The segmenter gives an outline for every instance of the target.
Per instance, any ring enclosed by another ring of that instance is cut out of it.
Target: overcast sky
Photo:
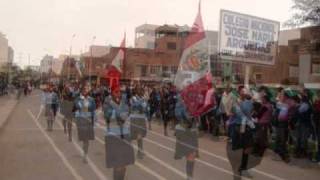
[[[31,64],[37,65],[45,54],[51,54],[57,56],[60,54],[68,54],[72,35],[76,34],[73,44],[73,52],[78,54],[82,51],[87,50],[92,41],[92,37],[96,35],[95,45],[106,45],[110,44],[118,46],[123,37],[124,31],[127,31],[127,45],[133,45],[134,39],[134,28],[139,25],[146,23],[153,24],[177,24],[182,25],[186,24],[191,26],[195,18],[197,11],[198,0],[0,0],[0,32],[6,34],[10,45],[15,49],[15,62],[24,65],[28,64],[28,54],[31,54]],[[289,18],[291,13],[292,0],[202,0],[202,12],[205,28],[212,30],[217,30],[219,23],[219,15],[220,9],[226,9],[283,22]],[[21,54],[22,60],[18,60]]]

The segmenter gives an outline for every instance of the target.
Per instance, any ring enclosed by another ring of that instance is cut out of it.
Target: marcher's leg
[[[168,124],[168,120],[166,119],[164,119],[164,135],[167,136],[168,136],[167,128]]]
[[[124,138],[123,129],[123,123],[120,123],[119,127],[120,125],[120,135],[122,139]]]
[[[108,130],[110,130],[110,120],[111,119],[107,118],[105,120],[106,125]]]
[[[87,157],[89,146],[89,140],[85,140],[84,142],[83,140],[83,162],[86,163],[87,163]]]
[[[189,154],[186,158],[186,168],[187,180],[189,180],[193,179],[194,164],[195,160],[195,155],[196,157],[195,153],[193,153]]]
[[[126,167],[117,167],[119,168],[114,168],[113,177],[114,180],[124,180],[125,178],[126,171]]]
[[[64,117],[63,120],[64,133],[66,134],[67,132],[67,120],[68,122],[67,118]]]
[[[137,141],[138,147],[138,151],[137,155],[139,159],[143,159],[144,155],[143,144],[143,140],[141,136],[139,134]]]
[[[72,140],[72,119],[68,119],[67,125],[68,131],[68,135],[70,143]]]
[[[47,131],[50,131],[50,116],[47,116]]]
[[[154,108],[150,108],[148,120],[148,127],[150,131],[152,128],[151,126],[152,118],[155,112],[155,109]]]

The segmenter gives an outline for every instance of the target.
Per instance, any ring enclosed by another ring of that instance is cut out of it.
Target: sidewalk
[[[17,100],[15,97],[16,96],[5,95],[7,96],[1,96],[0,99],[0,131],[6,123],[9,118],[10,115],[14,109],[18,101]]]

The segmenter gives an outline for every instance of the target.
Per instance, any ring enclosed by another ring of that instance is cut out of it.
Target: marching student
[[[60,111],[63,116],[64,116],[62,122],[63,120],[64,133],[67,134],[68,134],[68,138],[71,143],[72,139],[72,123],[74,115],[73,109],[74,105],[74,99],[72,95],[72,93],[68,87],[69,86],[65,86],[62,91],[62,98]]]
[[[52,88],[52,92],[53,94],[52,99],[52,103],[51,107],[53,112],[53,120],[57,119],[56,118],[57,113],[59,109],[60,99],[57,88],[55,86],[53,87]]]
[[[110,125],[112,114],[114,109],[114,105],[112,105],[116,103],[114,102],[113,101],[111,94],[109,94],[104,98],[104,102],[102,107],[104,114],[105,123],[107,127],[108,131],[110,129]]]
[[[178,123],[176,126],[176,133],[175,131],[176,137],[176,144],[175,159],[182,159],[184,156],[186,159],[186,168],[187,180],[189,180],[193,179],[193,175],[195,160],[199,155],[198,152],[198,132],[196,127],[195,118],[190,116],[184,103],[180,95],[177,95],[177,102],[175,106],[175,116],[177,119]]]
[[[45,108],[45,115],[47,122],[47,131],[52,131],[53,129],[53,125],[55,118],[55,112],[58,107],[59,99],[57,94],[53,91],[53,87],[50,85],[48,85],[45,91],[44,91],[42,99],[44,108]]]
[[[89,146],[89,141],[95,139],[94,130],[94,121],[96,116],[95,112],[96,108],[95,102],[93,98],[89,96],[89,87],[87,86],[83,86],[81,90],[80,96],[76,99],[74,104],[75,116],[78,133],[78,139],[83,142],[83,162],[87,164],[87,157]]]
[[[231,136],[232,140],[231,144],[232,146],[232,152],[228,152],[229,161],[231,162],[234,172],[238,171],[239,175],[242,176],[251,177],[247,170],[252,166],[248,164],[249,160],[249,156],[251,152],[253,144],[253,130],[255,127],[253,120],[252,122],[253,103],[249,91],[243,86],[239,86],[238,91],[240,96],[237,102],[233,104],[232,110],[232,114],[231,118],[234,123],[233,131]],[[235,159],[231,158],[229,154],[234,153],[240,149],[241,153],[241,159],[240,164],[234,163]]]
[[[131,139],[133,140],[137,140],[138,148],[137,156],[139,159],[143,159],[144,155],[143,146],[143,139],[146,135],[147,131],[146,120],[147,122],[147,117],[145,113],[146,111],[146,102],[140,97],[136,95],[134,95],[131,99],[131,105],[130,114],[128,119],[130,124],[130,129]]]
[[[148,120],[149,122],[149,130],[151,130],[151,124],[153,115],[158,111],[160,104],[160,100],[159,96],[160,96],[156,89],[154,88],[153,88],[149,96],[148,104],[149,104]]]
[[[106,140],[106,168],[113,168],[113,176],[114,180],[124,180],[126,173],[126,167],[129,165],[134,164],[134,153],[133,148],[131,144],[131,139],[129,129],[125,126],[125,122],[128,118],[129,114],[129,108],[127,98],[127,94],[123,91],[120,92],[113,92],[112,99],[110,105],[112,109],[112,113],[109,121],[116,121],[118,126],[112,127],[107,128],[105,142]]]

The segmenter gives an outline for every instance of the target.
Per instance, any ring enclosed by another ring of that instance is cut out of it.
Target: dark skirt
[[[71,101],[62,101],[60,109],[61,114],[66,118],[68,119],[72,119],[74,115],[73,111],[72,113],[73,107],[73,102]]]
[[[198,155],[198,133],[196,129],[197,128],[190,128],[192,129],[182,127],[181,125],[177,125],[176,128],[176,142],[175,155],[175,159],[181,159],[191,154],[192,153],[196,153],[197,157]]]
[[[113,128],[109,129],[105,137],[106,163],[106,167],[109,168],[114,168],[121,167],[129,165],[134,164],[135,160],[134,156],[134,152],[133,148],[131,144],[131,138],[129,134],[129,131],[127,127],[123,127],[123,138],[121,138],[120,127],[115,127],[117,128]]]
[[[45,113],[44,111],[45,117],[49,117],[48,118],[52,116],[53,114],[53,113],[52,109],[51,104],[46,104],[45,107],[45,111],[44,109]]]
[[[253,146],[253,131],[248,127],[247,126],[245,132],[241,134],[240,131],[240,129],[241,125],[231,125],[233,126],[232,139],[232,149],[235,150],[248,148]]]
[[[243,154],[244,149],[257,147],[257,141],[262,137],[258,138],[257,137],[257,133],[248,127],[246,127],[246,129],[245,133],[241,134],[240,131],[240,125],[234,125],[233,129],[232,138],[232,143],[228,142],[227,145],[227,156],[232,167],[233,171],[238,171],[241,165],[241,161]],[[251,152],[253,153],[249,154],[249,158],[247,168],[250,169],[255,167],[259,165],[261,162],[263,158],[264,150],[262,154],[258,153]]]
[[[147,132],[146,128],[147,130],[146,119],[144,118],[131,118],[130,121],[130,135],[132,140],[136,140],[138,137],[138,135],[141,135],[142,137],[146,137]]]
[[[95,139],[94,128],[92,119],[82,118],[78,118],[80,117],[76,118],[76,122],[78,133],[78,137],[79,141],[84,141],[93,140]]]

